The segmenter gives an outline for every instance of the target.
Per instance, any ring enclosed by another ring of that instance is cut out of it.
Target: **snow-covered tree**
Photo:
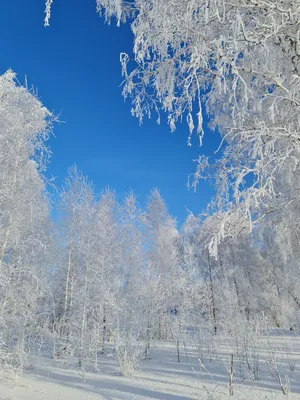
[[[30,90],[17,84],[13,71],[7,71],[0,79],[0,310],[0,334],[1,340],[11,354],[18,355],[18,362],[22,365],[25,345],[29,348],[32,335],[36,334],[38,327],[41,322],[39,312],[43,315],[39,302],[44,294],[41,280],[45,275],[47,247],[49,243],[48,236],[50,232],[49,212],[48,201],[46,197],[46,190],[45,179],[42,173],[44,169],[48,154],[46,143],[51,131],[51,115]]]
[[[293,199],[284,197],[275,187],[274,183],[280,173],[288,168],[292,174],[299,168],[299,119],[300,55],[299,0],[222,0],[218,1],[204,0],[132,0],[96,0],[97,11],[109,21],[114,17],[118,23],[129,21],[134,36],[133,59],[123,52],[120,57],[124,79],[123,96],[132,98],[132,113],[142,121],[145,115],[151,116],[154,111],[160,120],[160,111],[167,112],[170,129],[174,130],[178,121],[186,117],[190,133],[189,144],[194,130],[199,136],[201,142],[204,133],[203,122],[205,113],[209,116],[211,127],[218,129],[222,136],[218,161],[211,166],[206,157],[199,157],[194,184],[206,173],[214,177],[217,190],[217,202],[222,211],[222,226],[210,251],[216,256],[216,246],[224,237],[236,234],[236,225],[241,217],[245,220],[250,231],[256,219],[269,212],[270,208],[281,207]],[[51,1],[46,1],[46,26],[49,22]]]
[[[56,295],[56,319],[59,343],[57,345],[56,353],[60,356],[62,351],[69,353],[78,352],[82,345],[78,329],[85,330],[87,290],[91,253],[91,235],[92,223],[94,215],[94,206],[93,191],[91,183],[83,175],[76,166],[72,166],[69,170],[61,191],[59,195],[59,207],[61,214],[59,230],[60,252],[61,254],[60,259],[61,265],[58,266],[56,273],[59,284],[55,287]]]

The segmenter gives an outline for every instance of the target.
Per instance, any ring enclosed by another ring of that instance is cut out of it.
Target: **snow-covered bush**
[[[124,331],[116,330],[114,333],[114,347],[115,355],[118,361],[121,375],[128,377],[132,377],[135,371],[139,368],[140,362],[144,356],[144,347],[142,342],[133,334]]]

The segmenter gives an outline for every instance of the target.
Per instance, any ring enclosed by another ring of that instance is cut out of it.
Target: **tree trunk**
[[[22,139],[22,133],[20,133],[18,144],[17,152],[13,173],[12,183],[11,194],[11,200],[9,216],[8,224],[4,235],[4,239],[1,250],[0,261],[0,271],[2,270],[2,266],[8,243],[8,241],[13,220],[13,214],[14,210],[13,205],[12,203],[15,197],[17,178],[17,174],[19,166],[19,162],[20,154],[21,149],[23,140]]]
[[[104,310],[103,317],[103,323],[102,328],[103,326],[102,333],[102,349],[101,353],[103,354],[105,349],[105,345],[106,331],[107,328],[106,323],[106,307],[104,306],[103,312]]]
[[[215,299],[214,290],[214,285],[211,266],[209,256],[208,257],[209,276],[210,282],[210,289],[212,314],[213,322],[214,333],[216,336],[217,332],[217,328],[216,313]]]
[[[86,315],[86,302],[87,294],[88,278],[89,270],[90,240],[90,231],[88,234],[88,239],[87,254],[86,258],[85,279],[84,283],[83,302],[82,320],[81,327],[81,334],[80,353],[79,366],[83,368],[84,354],[85,335]]]

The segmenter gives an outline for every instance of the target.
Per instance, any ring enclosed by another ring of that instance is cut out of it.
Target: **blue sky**
[[[161,125],[157,125],[155,119],[147,120],[140,126],[138,120],[130,115],[130,102],[122,99],[120,86],[121,78],[119,56],[120,52],[132,52],[132,36],[128,25],[117,28],[113,22],[109,27],[96,13],[94,0],[54,0],[50,29],[43,27],[44,10],[44,0],[11,0],[0,2],[0,74],[11,67],[17,74],[19,81],[23,83],[26,75],[29,84],[37,88],[39,96],[48,109],[60,115],[62,123],[55,126],[54,132],[55,136],[49,142],[53,155],[47,173],[56,177],[56,183],[60,184],[67,172],[67,168],[75,162],[78,166],[94,183],[97,191],[109,186],[115,189],[120,197],[131,188],[143,206],[152,187],[158,187],[168,205],[170,213],[178,219],[180,225],[187,214],[186,207],[195,213],[201,212],[212,195],[213,191],[206,182],[201,183],[195,193],[186,188],[187,176],[194,171],[196,165],[192,162],[200,153],[211,154],[217,147],[218,141],[217,134],[206,132],[204,146],[200,149],[198,139],[194,138],[192,147],[187,146],[188,131],[185,123],[179,126],[175,133],[171,134],[164,116]]]

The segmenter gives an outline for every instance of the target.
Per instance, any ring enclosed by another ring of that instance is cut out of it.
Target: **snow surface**
[[[169,341],[161,342],[156,346],[151,359],[143,361],[140,371],[135,374],[134,378],[127,378],[120,376],[118,365],[111,352],[100,356],[97,374],[91,363],[86,366],[84,381],[81,372],[76,366],[76,360],[70,361],[44,359],[34,360],[32,366],[28,364],[22,375],[11,372],[2,373],[0,380],[0,400],[7,400],[112,400],[116,399],[133,400],[159,399],[164,400],[185,400],[192,399],[215,400],[231,399],[246,400],[261,400],[300,399],[300,337],[281,332],[273,334],[271,338],[272,347],[275,351],[281,376],[289,378],[291,390],[289,397],[281,393],[280,387],[264,361],[269,357],[265,348],[260,347],[261,369],[261,379],[255,382],[248,377],[241,379],[238,365],[234,365],[235,375],[233,386],[235,395],[230,396],[228,392],[228,383],[229,375],[227,370],[231,352],[229,347],[222,347],[222,343],[220,338],[218,356],[213,357],[212,361],[204,357],[202,365],[197,356],[196,347],[190,342],[186,349],[186,355],[182,348],[181,363],[178,364],[174,342]],[[294,365],[296,370],[290,371],[290,365]]]

